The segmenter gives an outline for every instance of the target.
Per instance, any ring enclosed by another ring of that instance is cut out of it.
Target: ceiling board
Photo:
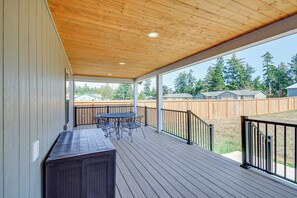
[[[48,2],[58,31],[75,75],[79,75],[121,78],[136,78],[198,53],[236,38],[293,15],[297,14],[297,3],[293,0],[251,0],[247,1],[235,0],[222,0],[218,1],[208,0],[49,0]],[[161,35],[157,38],[147,38],[147,32],[156,31]],[[125,65],[119,65],[119,62],[125,62]]]

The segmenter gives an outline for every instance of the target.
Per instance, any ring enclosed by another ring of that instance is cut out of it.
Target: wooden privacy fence
[[[274,113],[297,109],[297,97],[287,97],[283,98],[274,98],[260,99],[256,99],[228,100],[163,100],[163,108],[168,109],[180,110],[184,111],[189,110],[203,119],[210,119],[225,118],[236,117],[244,115],[249,116],[254,115]],[[134,101],[88,101],[86,102],[75,102],[75,106],[81,106],[114,105],[132,105]],[[137,102],[139,106],[156,107],[156,100],[141,100]]]

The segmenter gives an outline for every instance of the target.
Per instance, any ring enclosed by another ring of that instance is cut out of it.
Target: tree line
[[[266,93],[270,97],[279,97],[286,96],[286,88],[292,84],[297,82],[297,54],[293,55],[290,61],[287,63],[282,62],[277,65],[273,62],[273,55],[269,52],[267,52],[261,56],[262,62],[263,76],[252,77],[255,72],[255,68],[246,62],[245,62],[244,58],[238,58],[234,53],[230,58],[226,59],[222,57],[217,58],[215,63],[208,67],[206,76],[202,79],[196,80],[191,69],[188,73],[184,72],[180,72],[176,79],[174,81],[174,93],[188,93],[194,95],[201,92],[232,90],[241,90],[243,89],[260,90]]]
[[[262,62],[263,76],[258,76],[254,78],[255,68],[245,61],[244,58],[238,58],[236,54],[232,54],[231,57],[226,59],[222,57],[217,58],[215,63],[209,66],[205,78],[197,80],[192,71],[186,72],[180,72],[174,80],[174,90],[165,85],[163,85],[163,95],[171,93],[187,93],[195,95],[201,92],[248,89],[255,90],[260,90],[266,93],[268,97],[281,97],[286,96],[286,88],[292,84],[297,83],[297,54],[293,55],[290,61],[287,63],[282,62],[278,64],[274,64],[272,53],[267,52],[261,56]],[[131,84],[120,84],[116,89],[107,84],[97,88],[91,88],[86,85],[82,87],[79,86],[75,86],[75,95],[81,95],[86,93],[91,94],[101,94],[103,100],[129,100],[133,99],[133,88]],[[156,99],[156,88],[151,86],[151,80],[145,80],[143,86],[143,91],[139,92],[138,100],[151,99]]]
[[[129,100],[133,99],[133,89],[131,84],[121,84],[116,88],[111,87],[109,84],[106,84],[99,87],[100,88],[94,87],[94,88],[87,86],[87,84],[86,83],[83,87],[74,85],[76,86],[74,88],[75,92],[75,96],[79,96],[85,94],[99,94],[102,96],[102,100]]]

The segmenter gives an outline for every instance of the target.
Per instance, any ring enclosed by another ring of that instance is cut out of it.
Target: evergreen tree
[[[209,90],[212,91],[221,91],[225,89],[225,86],[223,77],[223,73],[222,69],[224,66],[224,59],[222,57],[218,57],[220,58],[217,58],[216,63],[212,66],[214,67],[214,71],[212,73],[212,71],[207,75],[210,75],[210,81],[208,81],[209,86]]]
[[[169,89],[168,86],[164,85],[163,86],[163,95],[165,95],[169,93]]]
[[[143,87],[144,94],[147,96],[145,97],[151,96],[151,87],[150,89],[151,85],[151,80],[146,80],[144,83],[144,89]]]
[[[205,78],[203,80],[204,85],[203,86],[201,90],[201,91],[206,92],[211,91],[212,78],[214,75],[214,67],[210,66],[207,71]]]
[[[265,92],[266,90],[266,86],[261,82],[261,78],[262,77],[258,76],[253,80],[252,84],[253,90],[260,90]]]
[[[97,94],[101,94],[103,100],[109,100],[113,98],[114,90],[110,85],[106,84],[107,85],[102,85],[101,87],[97,88],[96,92]]]
[[[235,54],[233,54],[230,59],[228,59],[224,68],[224,77],[226,85],[229,90],[234,90],[243,89],[247,88],[250,83],[251,85],[251,81],[248,76],[251,75],[250,72],[252,72],[251,68],[249,65],[245,65],[243,59],[241,58],[237,58]],[[247,81],[247,77],[250,81],[250,82]]]
[[[175,93],[187,93],[192,94],[196,80],[192,73],[194,72],[191,70],[190,69],[189,73],[184,72],[180,72],[176,79],[174,81]]]
[[[151,95],[150,96],[155,99],[156,97],[156,90],[154,86],[151,91]]]
[[[245,69],[243,71],[243,75],[242,73],[243,79],[243,86],[241,87],[246,88],[252,89],[253,87],[253,81],[252,76],[255,72],[255,68],[250,65],[247,63],[246,62]]]
[[[264,75],[263,73],[264,82],[268,89],[267,91],[269,95],[272,95],[272,82],[275,81],[275,77],[274,73],[276,68],[275,67],[273,64],[273,57],[270,52],[266,52],[265,54],[261,56],[263,59],[263,64],[262,62],[263,69]]]
[[[294,55],[293,55],[290,63],[288,63],[290,67],[289,70],[291,79],[293,80],[293,83],[297,83],[297,54],[296,54]]]
[[[204,82],[200,79],[196,82],[193,95],[197,95],[199,93],[205,91],[203,90],[205,86]]]
[[[131,84],[120,84],[116,91],[115,92],[114,96],[113,94],[113,99],[116,100],[129,100],[133,99],[133,89]]]
[[[284,89],[292,83],[291,79],[289,75],[289,71],[288,67],[285,63],[281,62],[279,66],[277,67],[273,73],[275,77],[275,81],[274,81],[271,83],[273,90],[272,92],[274,96],[283,97],[281,96],[286,96],[286,89]]]
[[[138,100],[146,100],[146,97],[143,91],[141,91],[138,96]]]

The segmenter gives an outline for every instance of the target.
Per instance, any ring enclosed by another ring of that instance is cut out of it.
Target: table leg
[[[118,141],[120,138],[120,119],[117,119],[118,124],[117,122],[117,129],[116,134]]]

